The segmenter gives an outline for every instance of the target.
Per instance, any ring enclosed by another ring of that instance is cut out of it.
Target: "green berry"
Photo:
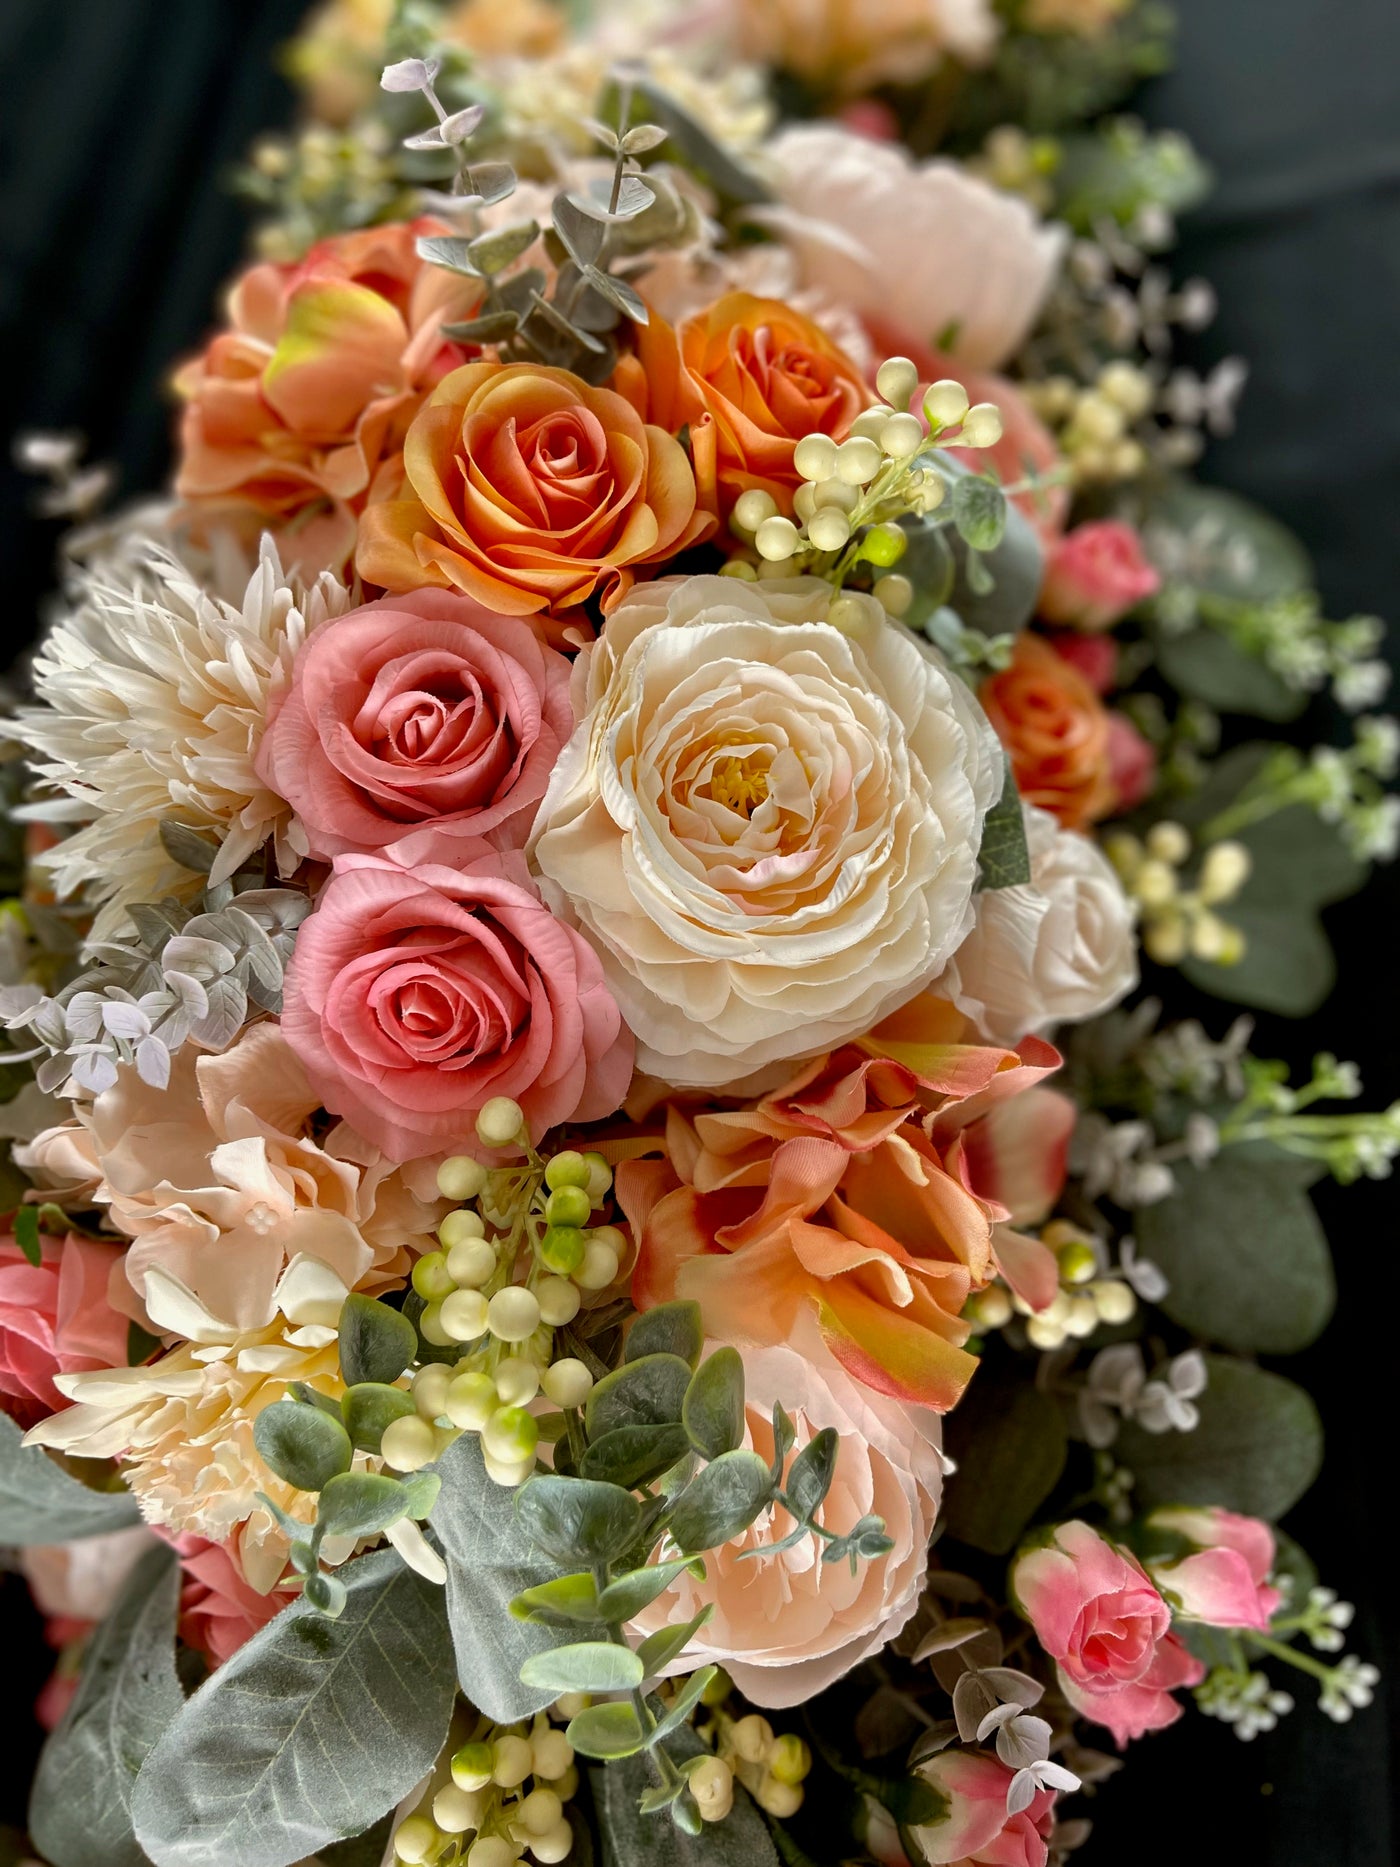
[[[587,1158],[575,1150],[564,1150],[551,1158],[546,1164],[544,1176],[547,1187],[552,1191],[564,1188],[586,1188],[589,1182],[590,1172]]]
[[[546,1230],[539,1247],[539,1255],[543,1263],[555,1274],[569,1275],[583,1263],[586,1250],[586,1234],[576,1225],[551,1225]]]
[[[580,1185],[567,1185],[551,1193],[546,1203],[546,1217],[551,1227],[575,1228],[585,1226],[592,1211],[592,1205],[587,1191]]]

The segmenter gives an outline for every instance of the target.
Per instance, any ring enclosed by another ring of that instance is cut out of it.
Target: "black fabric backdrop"
[[[1400,622],[1395,514],[1400,484],[1400,14],[1394,0],[1182,0],[1181,64],[1141,100],[1150,121],[1182,127],[1218,171],[1216,196],[1185,225],[1177,265],[1209,276],[1220,290],[1222,316],[1198,346],[1202,361],[1242,352],[1253,371],[1238,433],[1214,447],[1205,472],[1273,506],[1311,544],[1331,614],[1372,608]],[[168,457],[169,409],[162,390],[171,359],[198,343],[241,246],[243,215],[221,185],[257,129],[285,120],[291,103],[270,62],[302,12],[302,0],[0,0],[0,441],[26,426],[82,427],[97,458],[117,461],[128,493],[157,484]],[[1342,1729],[1327,1723],[1300,1692],[1300,1710],[1250,1748],[1198,1717],[1135,1747],[1130,1769],[1096,1797],[1086,1867],[1388,1867],[1393,1860],[1394,1682],[1372,1710]],[[1400,1659],[1393,1545],[1396,1200],[1387,1183],[1320,1196],[1340,1267],[1341,1305],[1327,1336],[1289,1369],[1317,1395],[1331,1438],[1326,1474],[1289,1523],[1333,1584],[1360,1604],[1353,1645],[1382,1664]],[[1341,986],[1325,1017],[1303,1028],[1264,1021],[1257,1048],[1302,1059],[1322,1044],[1362,1063],[1371,1097],[1396,1096],[1395,938],[1400,892],[1392,869],[1363,897],[1329,916],[1344,961]],[[27,490],[6,460],[0,470],[0,616],[10,652],[29,640],[48,575],[54,533],[26,515]],[[20,1820],[36,1740],[20,1724],[48,1661],[16,1577],[4,1577],[0,1611],[12,1715],[0,1820]]]

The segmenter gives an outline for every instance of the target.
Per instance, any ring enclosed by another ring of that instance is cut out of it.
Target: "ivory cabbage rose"
[[[121,1252],[117,1246],[70,1233],[63,1239],[41,1237],[39,1265],[31,1265],[12,1236],[0,1237],[0,1408],[26,1426],[65,1404],[53,1381],[56,1374],[107,1366],[125,1357],[128,1318],[115,1312],[107,1300],[107,1287],[114,1269],[119,1271]]]
[[[975,924],[934,989],[966,1014],[991,1043],[1012,1043],[1029,1033],[1044,1034],[1063,1021],[1088,1019],[1118,1003],[1139,980],[1133,908],[1112,866],[1089,838],[1060,828],[1049,813],[1027,804],[1024,813],[1031,864],[1031,882],[978,893]]]
[[[1056,1527],[1051,1544],[1022,1555],[1012,1567],[1011,1587],[1045,1651],[1056,1661],[1061,1687],[1071,1704],[1086,1717],[1109,1728],[1119,1744],[1174,1723],[1182,1711],[1172,1689],[1198,1684],[1206,1671],[1171,1632],[1171,1609],[1137,1560],[1078,1519]]]
[[[1038,611],[1046,621],[1093,633],[1109,629],[1138,604],[1158,592],[1161,577],[1144,556],[1138,534],[1132,526],[1120,520],[1102,520],[1079,525],[1061,540],[1048,558]]]
[[[792,71],[814,84],[853,95],[888,80],[911,84],[926,76],[947,55],[974,66],[986,62],[995,47],[999,26],[990,0],[731,0],[732,30],[743,58]]]
[[[1184,1539],[1195,1548],[1173,1559],[1148,1562],[1152,1577],[1184,1617],[1217,1626],[1266,1631],[1283,1598],[1269,1581],[1276,1555],[1275,1536],[1267,1523],[1216,1507],[1169,1507],[1155,1510],[1148,1519],[1148,1529]]]
[[[917,1610],[942,1485],[939,1422],[931,1413],[890,1402],[853,1381],[826,1356],[811,1357],[788,1346],[771,1346],[745,1355],[746,1444],[771,1464],[774,1453],[771,1419],[775,1402],[783,1403],[798,1430],[793,1457],[823,1428],[834,1427],[841,1436],[835,1476],[820,1518],[826,1528],[841,1535],[869,1512],[881,1516],[894,1547],[885,1558],[860,1564],[854,1576],[848,1563],[824,1563],[819,1541],[811,1534],[783,1552],[740,1559],[744,1552],[762,1551],[793,1527],[783,1511],[775,1512],[706,1557],[703,1583],[685,1575],[640,1615],[633,1625],[642,1634],[686,1622],[708,1604],[713,1615],[668,1670],[689,1672],[702,1663],[719,1662],[750,1701],[765,1708],[804,1703],[896,1636]]]
[[[1004,780],[999,746],[964,686],[867,598],[858,641],[830,625],[831,585],[814,577],[752,584],[708,576],[663,580],[633,592],[575,668],[577,728],[559,761],[537,819],[529,857],[549,903],[588,935],[638,1046],[638,1067],[672,1085],[725,1086],[776,1063],[814,1054],[869,1028],[938,972],[970,928],[982,823]]]
[[[1045,1867],[1056,1799],[1053,1790],[1038,1789],[1028,1807],[1015,1814],[1008,1813],[1007,1801],[1013,1773],[989,1754],[949,1749],[923,1760],[916,1771],[919,1777],[946,1800],[947,1807],[941,1819],[914,1828],[921,1859],[931,1867]]]
[[[390,1158],[401,1162],[475,1147],[474,1116],[494,1096],[519,1102],[534,1140],[564,1120],[598,1120],[619,1106],[631,1076],[632,1046],[591,947],[541,905],[517,852],[498,855],[481,846],[461,851],[456,868],[428,864],[409,868],[387,857],[340,856],[311,916],[301,925],[287,978],[282,1030],[326,1106],[348,1119]]]
[[[779,204],[756,215],[797,253],[804,285],[847,303],[907,353],[936,348],[969,369],[997,369],[1019,349],[1033,326],[1056,277],[1066,238],[1064,229],[1044,226],[1025,203],[991,187],[946,158],[919,162],[896,143],[876,142],[828,123],[785,129],[764,152]]]
[[[487,838],[505,847],[523,844],[558,753],[573,728],[567,661],[542,644],[527,621],[494,614],[459,593],[425,589],[356,609],[310,636],[293,663],[291,685],[273,709],[258,755],[259,775],[297,812],[311,853],[324,860],[349,852],[375,853],[392,846],[405,861],[450,860],[465,843]]]

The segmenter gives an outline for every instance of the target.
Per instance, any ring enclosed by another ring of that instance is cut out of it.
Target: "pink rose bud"
[[[1118,664],[1118,646],[1110,636],[1064,632],[1049,638],[1057,654],[1080,672],[1100,696],[1106,695],[1115,684]]]
[[[1148,1520],[1148,1528],[1184,1538],[1193,1549],[1178,1558],[1150,1562],[1150,1573],[1180,1616],[1219,1627],[1266,1631],[1282,1599],[1280,1591],[1267,1583],[1275,1558],[1275,1538],[1268,1524],[1218,1508],[1173,1507],[1157,1510]]]
[[[919,1825],[914,1831],[922,1861],[937,1867],[1045,1867],[1053,1821],[1054,1791],[1037,1789],[1028,1807],[1016,1813],[1008,1813],[1008,1795],[1013,1773],[998,1760],[986,1754],[951,1749],[937,1754],[919,1765],[918,1774],[948,1804],[940,1820]]]
[[[1143,555],[1137,530],[1120,520],[1106,520],[1081,524],[1059,541],[1048,557],[1038,612],[1044,620],[1091,633],[1107,630],[1160,588],[1160,577]]]
[[[1111,711],[1108,716],[1108,755],[1109,775],[1116,794],[1115,810],[1120,813],[1132,810],[1152,792],[1156,776],[1156,755],[1154,749],[1125,715]]]

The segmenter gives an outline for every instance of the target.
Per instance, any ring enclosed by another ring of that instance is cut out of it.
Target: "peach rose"
[[[669,432],[643,422],[626,398],[555,367],[481,362],[466,365],[444,378],[407,430],[402,457],[380,470],[361,524],[356,566],[365,581],[398,592],[429,585],[460,589],[491,610],[510,615],[568,611],[597,594],[609,610],[627,593],[640,569],[676,555],[714,529],[710,515],[696,511],[695,481],[684,450]]]
[[[914,1828],[920,1857],[927,1867],[1045,1867],[1054,1819],[1055,1792],[1038,1788],[1028,1806],[1015,1814],[1008,1812],[1008,1795],[1014,1774],[997,1759],[985,1753],[945,1749],[918,1765],[917,1775],[946,1801],[945,1811],[938,1820]]]
[[[1078,525],[1061,540],[1048,558],[1038,613],[1049,622],[1095,634],[1111,628],[1135,607],[1160,589],[1160,576],[1143,554],[1138,532],[1130,525],[1120,520],[1104,520]]]
[[[731,27],[740,53],[746,59],[792,71],[812,84],[850,95],[890,80],[911,85],[926,77],[947,55],[973,66],[985,63],[996,45],[999,27],[991,0],[730,0]]]
[[[617,384],[647,409],[649,417],[674,434],[687,427],[701,504],[727,516],[740,494],[753,487],[768,491],[787,508],[801,480],[792,462],[796,443],[807,433],[822,432],[839,441],[873,399],[857,366],[815,322],[778,300],[732,291],[673,328],[655,316],[638,333],[637,358],[619,370]]]
[[[311,916],[301,925],[287,978],[282,1030],[328,1109],[343,1116],[393,1160],[408,1161],[448,1150],[475,1151],[474,1118],[488,1100],[503,1095],[519,1102],[535,1141],[559,1122],[598,1120],[618,1107],[630,1081],[633,1046],[590,946],[543,907],[517,854],[496,855],[483,845],[459,852],[456,868],[404,865],[364,854],[340,856]]]
[[[26,1427],[67,1404],[53,1383],[53,1375],[124,1363],[129,1318],[114,1311],[107,1301],[108,1282],[122,1255],[119,1247],[70,1232],[64,1239],[42,1236],[40,1264],[31,1265],[12,1236],[0,1236],[0,1405]]]
[[[259,776],[298,813],[312,854],[322,859],[353,851],[372,853],[393,846],[405,861],[450,860],[465,842],[487,838],[506,847],[524,842],[558,754],[573,729],[567,660],[541,644],[528,622],[491,613],[457,592],[423,590],[354,610],[314,632],[296,657],[290,687],[275,704],[257,756]]]
[[[1171,1690],[1199,1683],[1206,1670],[1171,1633],[1171,1609],[1137,1560],[1080,1520],[1057,1525],[1050,1544],[1021,1555],[1012,1568],[1011,1586],[1042,1647],[1056,1663],[1061,1687],[1071,1704],[1086,1717],[1109,1728],[1119,1744],[1174,1723],[1182,1711]]]
[[[670,1084],[725,1087],[770,1066],[820,1052],[870,1027],[937,973],[970,927],[982,822],[1004,779],[1000,748],[967,689],[869,598],[853,598],[864,620],[858,639],[830,626],[831,585],[815,578],[749,583],[705,575],[638,587],[576,666],[578,728],[559,761],[537,818],[529,859],[549,903],[593,940],[612,990],[638,1042],[640,1068]]]
[[[1275,1535],[1267,1523],[1216,1507],[1180,1507],[1159,1508],[1147,1519],[1148,1531],[1184,1541],[1187,1547],[1183,1554],[1147,1563],[1151,1575],[1182,1617],[1216,1626],[1266,1632],[1283,1599],[1279,1590],[1268,1583],[1276,1557]]]
[[[985,678],[978,691],[983,708],[1010,756],[1016,783],[1023,799],[1048,811],[1065,829],[1081,829],[1112,811],[1118,798],[1110,767],[1110,716],[1083,675],[1041,637],[1025,631],[1017,639],[1010,666]]]
[[[883,1558],[861,1562],[853,1577],[849,1564],[822,1562],[820,1544],[812,1534],[772,1556],[762,1553],[793,1527],[781,1510],[759,1521],[740,1537],[706,1555],[704,1582],[684,1576],[633,1623],[644,1634],[685,1622],[707,1605],[713,1614],[670,1670],[687,1672],[704,1663],[719,1662],[751,1703],[770,1708],[803,1703],[890,1641],[911,1620],[920,1596],[943,1478],[937,1416],[888,1401],[854,1382],[827,1358],[776,1345],[745,1354],[746,1444],[771,1464],[774,1453],[771,1412],[780,1401],[798,1429],[794,1457],[821,1428],[834,1427],[841,1437],[834,1482],[820,1516],[825,1528],[842,1535],[868,1513],[880,1516],[895,1547]]]
[[[229,326],[175,376],[175,387],[185,402],[175,492],[198,520],[227,522],[242,534],[272,528],[287,563],[344,567],[355,548],[355,521],[378,465],[397,450],[426,392],[467,354],[440,334],[443,322],[469,315],[480,295],[480,284],[424,263],[415,252],[418,237],[451,231],[436,221],[418,219],[339,236],[320,242],[297,264],[258,264],[241,276],[229,296]]]

